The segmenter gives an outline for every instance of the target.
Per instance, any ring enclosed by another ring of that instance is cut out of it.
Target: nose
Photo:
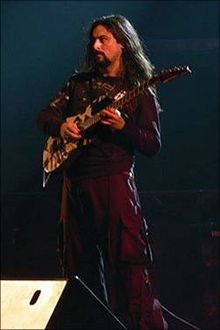
[[[99,39],[97,39],[94,41],[93,48],[95,50],[99,50],[100,49],[101,43]]]

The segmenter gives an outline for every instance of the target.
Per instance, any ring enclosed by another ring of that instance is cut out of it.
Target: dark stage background
[[[144,42],[157,71],[174,66],[189,65],[193,71],[192,75],[181,77],[165,85],[158,85],[161,105],[164,111],[161,115],[162,137],[163,146],[160,153],[152,159],[137,155],[136,176],[144,213],[149,222],[152,241],[157,257],[158,281],[162,303],[176,313],[204,329],[218,329],[218,278],[219,272],[218,255],[219,237],[218,214],[218,175],[219,93],[219,49],[218,42],[219,8],[218,1],[56,1],[1,1],[1,180],[2,202],[2,276],[7,277],[53,278],[61,276],[56,254],[56,237],[59,208],[58,203],[59,178],[53,179],[46,189],[42,189],[42,150],[46,137],[36,128],[36,119],[39,111],[50,101],[81,62],[87,40],[86,29],[94,18],[112,13],[124,15],[133,23]],[[185,329],[180,323],[172,328],[179,330]]]

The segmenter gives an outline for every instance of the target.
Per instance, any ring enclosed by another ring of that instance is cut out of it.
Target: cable
[[[164,306],[161,304],[160,304],[162,309],[172,316],[180,321],[185,324],[196,330],[201,330],[201,329],[185,320],[183,318],[179,317],[173,313]]]
[[[127,330],[127,329],[123,323],[118,319],[104,303],[97,297],[89,287],[85,284],[81,278],[78,277],[80,276],[74,275],[74,278],[82,284],[84,288],[90,292],[90,293],[102,306],[118,323],[119,324],[120,324],[123,329]]]
[[[124,329],[127,329],[121,322],[103,303],[89,288],[79,277],[80,276],[74,275],[74,278],[82,284],[92,295],[111,315]],[[176,319],[192,328],[193,329],[197,330],[201,330],[202,329],[198,327],[180,317],[176,315],[168,309],[163,305],[160,303],[161,308],[166,312]]]

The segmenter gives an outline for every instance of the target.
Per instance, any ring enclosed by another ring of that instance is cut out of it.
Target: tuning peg
[[[190,73],[192,73],[192,69],[188,66],[186,66],[186,70]]]

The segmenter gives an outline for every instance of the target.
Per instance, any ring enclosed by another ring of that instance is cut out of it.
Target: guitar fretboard
[[[154,76],[150,79],[145,81],[139,86],[127,92],[124,96],[117,100],[115,100],[109,105],[103,108],[107,109],[111,107],[122,110],[125,112],[127,110],[123,109],[124,104],[128,102],[144,91],[145,88],[157,83],[158,82],[166,83],[171,80],[181,75],[184,75],[192,72],[189,66],[185,66],[181,67],[174,67],[173,69],[163,70],[160,75],[156,75]],[[88,129],[89,128],[97,123],[101,120],[101,114],[103,109],[91,117],[86,119],[83,123],[80,124],[80,127],[84,130]]]
[[[107,109],[108,109],[112,107],[116,109],[118,109],[122,110],[123,106],[128,102],[144,91],[145,88],[148,83],[149,85],[149,82],[145,81],[143,84],[127,92],[124,96],[117,100],[115,100],[109,105],[104,108]],[[91,117],[85,120],[80,126],[81,127],[85,130],[89,128],[97,123],[101,120],[101,115],[103,108],[102,110]]]

